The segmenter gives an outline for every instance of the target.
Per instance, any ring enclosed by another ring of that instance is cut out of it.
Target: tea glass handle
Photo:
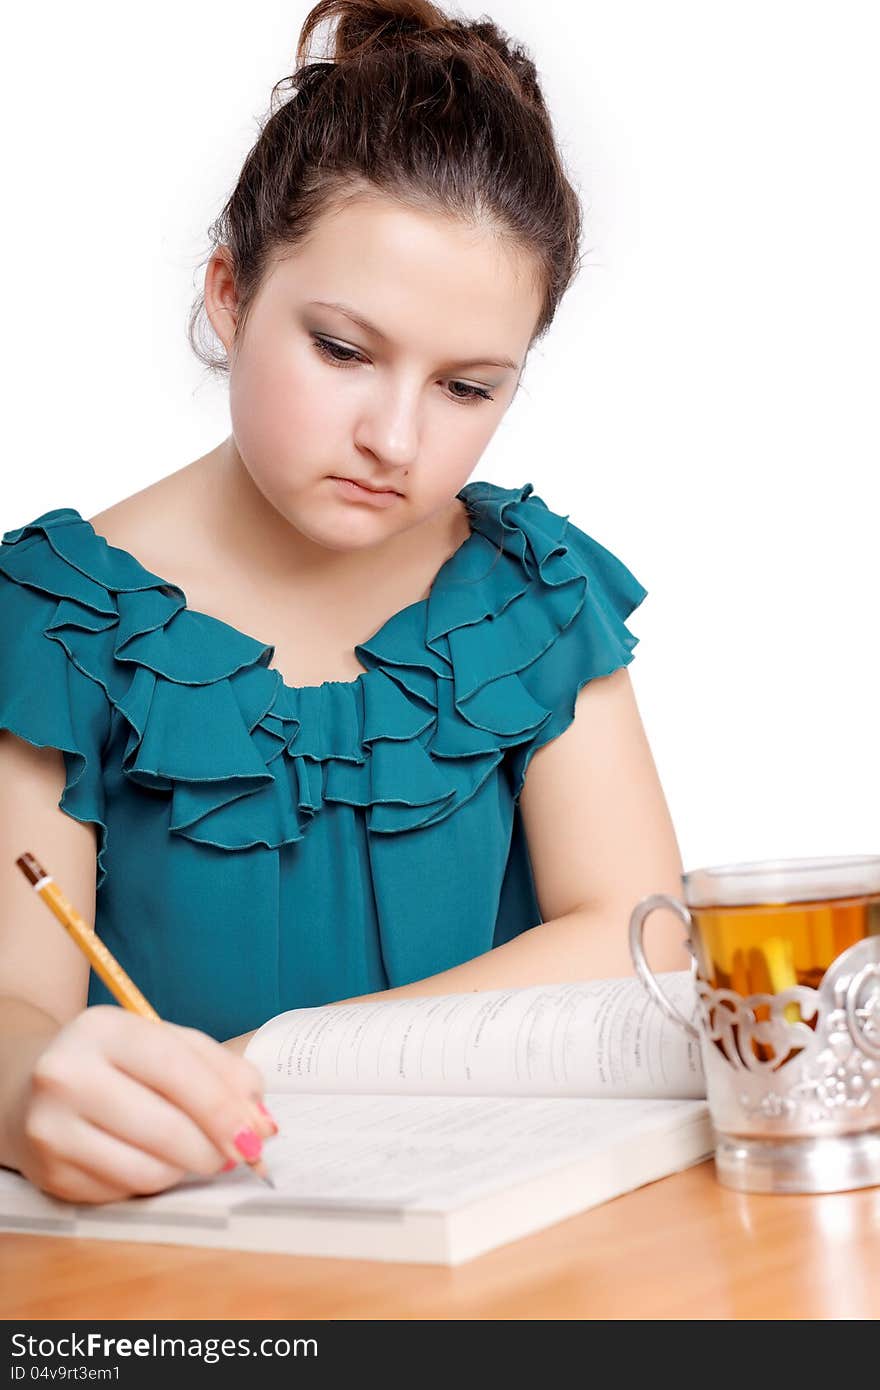
[[[648,964],[644,951],[643,939],[645,921],[652,911],[659,908],[667,908],[674,912],[684,924],[689,933],[688,948],[691,953],[691,976],[696,977],[697,962],[690,943],[691,916],[687,908],[675,898],[666,894],[655,894],[641,900],[632,912],[629,927],[629,945],[636,972],[649,993],[667,1017],[682,1028],[691,1036],[699,1041],[700,1033],[684,1016],[663,991]]]

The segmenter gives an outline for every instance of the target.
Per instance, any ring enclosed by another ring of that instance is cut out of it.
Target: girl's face
[[[386,199],[364,198],[323,217],[308,240],[271,266],[251,307],[243,334],[235,338],[236,298],[226,247],[214,252],[206,272],[206,310],[229,355],[232,434],[241,459],[257,488],[282,517],[312,541],[336,551],[369,547],[446,511],[471,474],[514,395],[542,303],[533,261],[506,251],[491,235],[433,215],[411,211]],[[338,479],[353,480],[396,493],[388,506],[379,506]],[[359,324],[335,303],[365,321]]]

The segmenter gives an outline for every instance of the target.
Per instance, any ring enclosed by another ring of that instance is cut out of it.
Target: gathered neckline
[[[258,638],[224,619],[192,607],[182,586],[150,570],[127,548],[115,545],[97,531],[90,520],[83,517],[76,507],[67,509],[84,524],[95,541],[103,543],[108,549],[123,554],[150,579],[157,580],[163,589],[178,594],[182,601],[181,610],[214,624],[259,649],[260,657],[269,654],[264,666],[277,676],[280,687],[289,692],[320,691],[330,687],[354,689],[374,674],[372,669],[366,669],[350,680],[326,680],[314,685],[298,685],[287,682],[279,669],[270,665],[275,656],[276,644]],[[465,486],[455,497],[464,502],[469,524],[469,533],[444,562],[435,574],[426,597],[415,601],[394,612],[371,633],[356,644],[351,653],[356,656],[358,648],[373,642],[404,615],[427,605],[435,589],[447,570],[474,541],[477,531],[472,501],[473,490],[482,484],[475,482]]]

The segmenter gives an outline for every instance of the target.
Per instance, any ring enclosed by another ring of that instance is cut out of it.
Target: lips
[[[402,495],[398,490],[390,487],[385,488],[372,486],[361,480],[349,478],[342,478],[339,480],[353,483],[367,491],[375,493],[392,492],[398,495]]]

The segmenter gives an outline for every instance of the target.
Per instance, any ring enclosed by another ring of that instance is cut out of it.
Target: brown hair
[[[213,252],[220,244],[228,247],[239,306],[236,334],[243,333],[249,310],[272,258],[304,241],[322,215],[354,199],[377,196],[489,230],[514,250],[529,255],[544,296],[531,344],[547,332],[562,296],[580,269],[582,218],[578,198],[564,171],[532,59],[485,16],[475,22],[452,19],[427,0],[320,0],[307,15],[298,40],[295,72],[273,86],[269,114],[244,163],[236,187],[209,231]],[[198,328],[205,306],[202,292],[191,309],[187,337],[198,358],[212,371],[228,372],[227,358],[199,342]],[[324,21],[336,20],[331,58],[312,62],[309,47],[315,31]],[[295,90],[289,100],[275,101],[285,84]]]

